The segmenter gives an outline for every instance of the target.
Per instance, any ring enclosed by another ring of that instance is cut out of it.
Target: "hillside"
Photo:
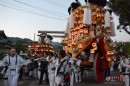
[[[26,38],[23,39],[18,37],[8,37],[9,40],[15,45],[18,40],[23,40],[28,44],[33,41],[33,40]],[[57,42],[52,42],[52,45],[56,51],[57,50],[62,49],[62,45],[61,45]]]
[[[19,40],[24,40],[28,43],[32,42],[32,40],[27,38],[21,39],[23,38],[15,37],[8,37],[9,40],[14,44]]]

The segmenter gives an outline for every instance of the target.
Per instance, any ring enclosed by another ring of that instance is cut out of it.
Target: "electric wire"
[[[21,7],[10,3],[5,1],[0,0],[1,1],[10,5],[14,5],[13,6],[21,8],[27,10],[32,11],[32,10]],[[50,14],[49,15],[60,17],[63,18],[67,18],[60,15],[54,14],[52,14],[54,15]],[[47,12],[46,12],[42,10],[42,12],[49,13]]]
[[[68,15],[65,15],[65,14],[54,11],[43,8],[42,8],[38,6],[33,5],[20,1],[16,0],[12,0],[18,3],[20,3],[27,6],[31,7],[38,10],[45,11],[49,13],[56,14],[57,15],[61,15],[66,17]]]
[[[29,11],[17,8],[6,5],[2,4],[0,4],[1,6],[13,9],[20,11],[21,11],[32,14],[45,17],[47,18],[54,19],[62,21],[67,21],[59,18],[57,18],[53,17],[42,14],[33,12],[34,11]]]

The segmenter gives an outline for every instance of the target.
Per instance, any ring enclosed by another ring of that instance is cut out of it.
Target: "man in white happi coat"
[[[52,54],[51,52],[47,58],[48,64],[48,74],[49,82],[50,86],[56,86],[55,77],[55,63],[56,57],[53,56],[53,52]]]
[[[76,61],[75,66],[75,82],[81,82],[81,74],[80,67],[81,59],[79,57]]]
[[[6,74],[8,81],[7,79],[8,83],[8,86],[17,86],[17,83],[19,75],[20,65],[26,65],[30,62],[29,61],[25,61],[23,58],[16,54],[16,50],[14,49],[15,48],[11,49],[11,54],[6,56],[3,60],[3,62],[4,63],[0,64],[0,66],[8,66],[8,68],[6,72]]]
[[[70,82],[71,86],[73,86],[74,79],[76,83],[79,82],[81,82],[81,75],[80,66],[81,60],[76,58],[71,58],[69,62],[71,62],[71,69],[70,73],[71,71],[70,79],[71,77]],[[75,79],[74,77],[75,75]]]
[[[125,86],[129,86],[129,74],[130,72],[129,71],[130,67],[129,62],[125,55],[123,55],[120,61],[119,67],[120,71],[122,74],[123,82],[125,82]]]
[[[66,57],[65,59],[66,53],[64,50],[62,50],[59,52],[58,59],[56,61],[56,65],[55,63],[56,68],[55,75],[55,79],[57,86],[64,86],[64,78],[65,74],[69,71],[67,71],[68,67],[67,69],[68,65],[67,67],[68,64],[68,61]]]
[[[69,61],[69,65],[70,73],[70,86],[73,86],[74,82],[74,78],[75,74],[74,71],[75,67],[73,63],[74,58],[71,57]]]

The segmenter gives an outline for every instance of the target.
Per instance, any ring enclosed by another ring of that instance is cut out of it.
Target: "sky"
[[[4,30],[6,35],[10,37],[14,37],[29,38],[33,40],[34,40],[34,34],[35,32],[36,38],[35,40],[38,40],[37,33],[38,35],[38,30],[60,31],[64,31],[66,28],[68,13],[68,8],[70,5],[74,0],[0,0],[0,30]],[[120,32],[116,30],[116,37],[112,37],[113,40],[120,41],[128,41],[130,40],[130,36],[125,32],[122,29],[122,32]],[[119,24],[118,19],[118,17],[113,14],[114,18],[114,21],[116,26]],[[53,40],[58,42],[62,40],[58,38],[53,38],[55,39]],[[85,0],[78,0],[83,4],[85,4],[84,1]]]

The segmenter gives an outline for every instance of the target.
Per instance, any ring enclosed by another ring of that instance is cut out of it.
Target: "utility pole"
[[[35,40],[35,32],[34,34],[34,42]]]

